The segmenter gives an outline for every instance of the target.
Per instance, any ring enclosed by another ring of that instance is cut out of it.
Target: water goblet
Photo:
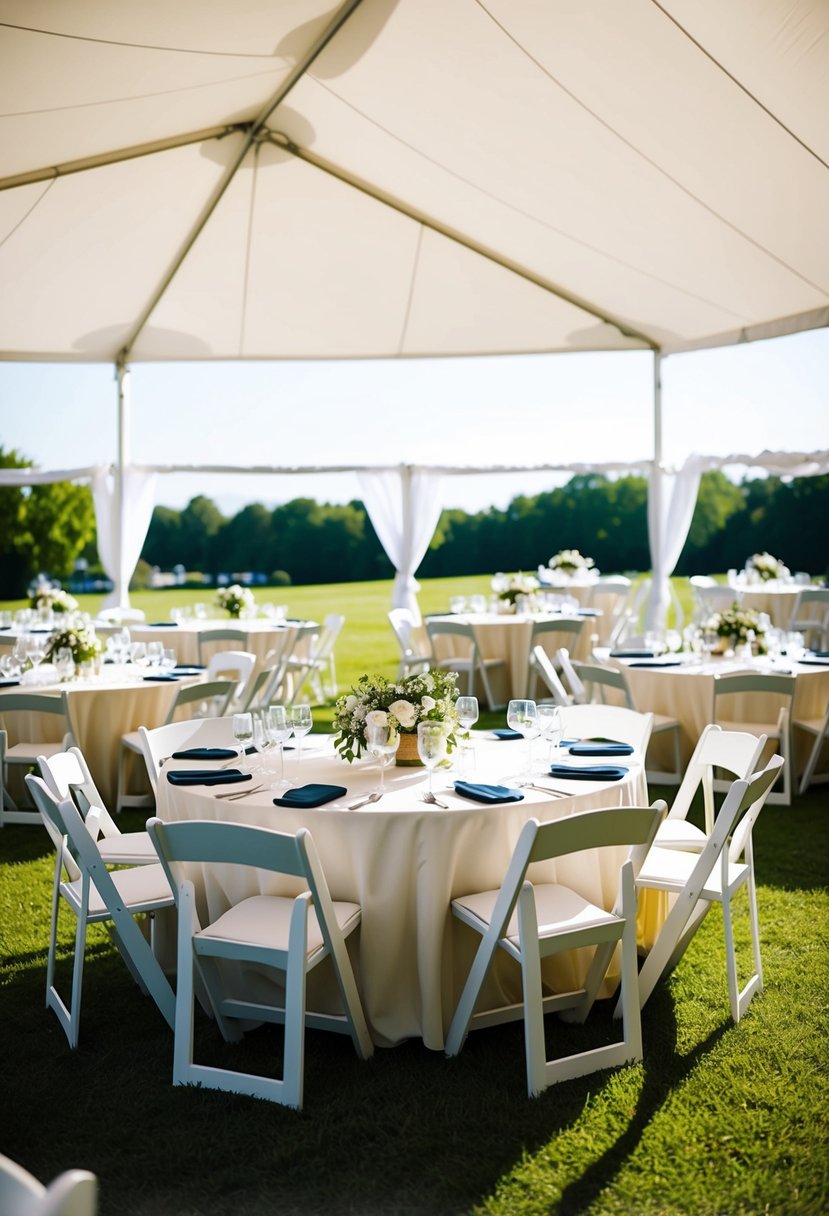
[[[515,699],[509,701],[507,713],[507,722],[509,727],[519,733],[527,740],[526,763],[525,773],[514,779],[516,784],[520,787],[531,783],[532,777],[532,740],[539,736],[540,731],[537,714],[537,706],[535,701],[527,699]]]
[[[234,714],[232,724],[234,737],[238,748],[240,768],[246,772],[247,766],[245,752],[246,746],[253,740],[253,721],[251,712]]]
[[[177,665],[177,655],[174,649],[164,648],[159,666],[162,674],[170,674]]]
[[[549,744],[548,763],[552,762],[559,746],[563,733],[563,726],[558,705],[537,705],[537,717],[541,735]]]
[[[422,762],[428,771],[428,794],[432,796],[432,778],[433,770],[445,759],[447,752],[447,735],[446,728],[443,723],[428,721],[418,723],[417,732],[417,742],[418,754]]]
[[[146,644],[146,649],[148,666],[153,667],[160,667],[164,652],[164,647],[162,642],[158,641],[152,641]]]
[[[291,736],[293,729],[288,719],[287,712],[284,705],[270,705],[265,712],[265,720],[267,732],[279,748],[280,764],[280,775],[278,780],[271,785],[271,789],[284,789],[290,787],[290,782],[285,778],[284,757],[284,744]]]
[[[378,762],[380,778],[377,792],[382,796],[385,792],[384,776],[386,766],[390,764],[399,746],[400,740],[400,735],[388,722],[382,723],[367,723],[365,730],[367,752]]]
[[[133,665],[138,674],[142,675],[147,665],[147,649],[144,643],[139,642],[130,644],[129,651],[130,658]]]
[[[309,733],[312,727],[312,715],[310,706],[306,705],[291,706],[289,720],[294,736],[297,740],[297,763],[301,763],[302,751],[302,738]]]
[[[471,740],[470,729],[479,719],[479,707],[477,698],[473,696],[462,696],[457,698],[455,705],[456,714],[460,725],[463,729],[464,733],[459,745],[459,760],[464,771],[474,761],[474,746]],[[469,753],[473,753],[470,757]]]

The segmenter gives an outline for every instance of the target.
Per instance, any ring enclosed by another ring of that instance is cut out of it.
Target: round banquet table
[[[740,607],[769,615],[773,627],[784,630],[788,629],[794,607],[799,593],[810,588],[799,584],[777,583],[770,581],[766,583],[752,584],[742,583],[728,584],[733,588]]]
[[[107,807],[114,808],[121,736],[142,726],[153,727],[163,723],[180,685],[195,682],[193,677],[168,682],[149,679],[116,679],[105,675],[89,680],[78,679],[62,684],[26,684],[8,690],[12,692],[53,695],[66,691],[72,733],[88,764],[96,785]],[[0,726],[9,731],[9,744],[25,741],[60,742],[63,736],[60,717],[35,713],[14,713],[5,725],[0,714]]]
[[[793,719],[821,718],[829,701],[829,664],[796,663],[758,658],[750,660],[711,657],[701,660],[683,662],[680,666],[660,667],[657,660],[651,667],[643,661],[615,659],[611,663],[625,668],[634,701],[638,709],[667,715],[680,721],[682,759],[686,764],[703,730],[712,720],[714,676],[742,672],[792,674],[797,679],[792,714]],[[766,696],[739,695],[729,698],[727,713],[730,720],[750,722],[773,721],[779,708]],[[802,732],[793,731],[796,770],[804,762],[813,741]],[[660,739],[651,742],[652,749],[662,745]]]
[[[570,652],[578,659],[588,659],[594,644],[593,635],[599,618],[592,616],[552,614],[519,615],[490,613],[431,616],[430,621],[470,624],[473,629],[481,656],[486,659],[499,658],[505,661],[505,669],[496,669],[488,673],[496,704],[505,704],[509,699],[526,697],[529,673],[528,666],[533,623],[550,620],[566,622],[571,620],[576,626],[583,621],[582,630]],[[464,641],[449,634],[433,639],[437,659],[451,658],[454,653],[463,653]],[[561,642],[556,641],[556,647],[566,644],[567,637],[563,634]]]
[[[426,1046],[439,1051],[477,946],[478,936],[451,916],[450,901],[461,894],[500,886],[521,829],[528,819],[553,820],[585,809],[648,804],[643,765],[633,756],[625,779],[613,782],[546,780],[570,793],[560,798],[525,788],[523,801],[489,806],[460,797],[452,786],[457,773],[435,773],[433,790],[449,809],[424,804],[419,798],[427,779],[424,768],[391,767],[386,773],[387,795],[378,803],[350,812],[347,805],[377,786],[377,767],[365,759],[349,766],[335,754],[330,738],[310,735],[300,763],[288,752],[285,773],[297,784],[317,782],[346,786],[347,795],[315,809],[274,806],[275,792],[266,786],[235,802],[213,797],[229,787],[183,787],[159,781],[158,814],[164,820],[199,819],[233,821],[293,833],[302,827],[310,828],[334,899],[358,902],[363,910],[355,972],[374,1041],[385,1047],[419,1036]],[[302,888],[293,880],[266,872],[217,865],[182,867],[196,883],[199,915],[212,920],[245,896],[262,893],[295,894]],[[626,849],[606,848],[532,866],[531,879],[564,882],[604,908],[612,908]],[[524,767],[524,742],[500,742],[478,734],[474,781],[498,781]],[[580,986],[593,951],[581,950],[544,961],[544,979],[558,991]],[[493,967],[483,1000],[494,1005],[521,1000],[520,970],[505,956]],[[309,1007],[337,1009],[336,987],[330,973],[317,980],[309,976]],[[250,998],[267,1000],[267,974],[249,966],[234,978]],[[640,919],[641,934],[652,943],[665,904],[655,900],[650,924]],[[618,983],[618,966],[601,994],[610,995]],[[187,768],[187,761],[167,761],[177,769]]]
[[[190,665],[202,662],[207,663],[215,651],[231,649],[244,649],[256,655],[255,675],[265,664],[265,659],[271,650],[281,648],[285,631],[306,625],[315,625],[314,621],[294,621],[276,624],[272,621],[263,619],[236,620],[196,619],[178,623],[172,622],[168,624],[157,622],[128,626],[132,642],[160,642],[167,648],[175,650],[178,664]],[[220,642],[205,644],[203,659],[199,658],[199,636],[204,630],[239,629],[248,635],[245,643]]]

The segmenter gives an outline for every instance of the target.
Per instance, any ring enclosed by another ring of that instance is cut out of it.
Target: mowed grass
[[[521,1025],[476,1031],[454,1061],[411,1041],[360,1063],[346,1038],[310,1031],[307,1045],[305,1107],[301,1114],[251,1099],[171,1085],[172,1036],[154,1006],[138,992],[103,929],[89,929],[81,1045],[71,1052],[53,1014],[43,1008],[53,854],[40,828],[7,827],[0,834],[0,998],[4,1032],[0,1049],[1,1150],[45,1180],[74,1165],[94,1170],[101,1182],[101,1216],[265,1216],[509,1216],[557,1213],[729,1216],[825,1212],[829,1196],[827,1086],[829,899],[826,888],[829,811],[825,787],[815,787],[791,807],[766,806],[755,838],[765,986],[737,1027],[728,1014],[721,913],[714,908],[673,975],[659,986],[643,1012],[644,1063],[562,1084],[533,1100],[526,1098]],[[395,649],[385,617],[390,583],[362,588],[288,589],[291,614],[318,617],[339,608],[349,619],[338,654],[341,683],[367,670],[395,670]],[[240,1047],[224,1047],[209,1020],[197,1015],[198,1058],[265,1070],[280,1068],[280,1032],[272,1027],[251,1032]],[[602,1002],[584,1028],[547,1020],[550,1051],[596,1044],[610,1032],[612,1002]],[[61,915],[59,981],[65,992],[70,979],[74,922]],[[743,975],[751,962],[744,895],[737,906],[738,949]],[[426,585],[420,598],[425,611],[446,606],[448,587]],[[125,830],[143,826],[140,811],[122,815]]]

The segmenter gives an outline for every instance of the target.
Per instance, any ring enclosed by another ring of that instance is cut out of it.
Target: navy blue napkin
[[[525,738],[520,732],[519,732],[506,728],[501,728],[493,730],[493,734],[499,739],[504,740],[512,740]]]
[[[145,628],[178,628],[178,622],[172,621],[155,621],[153,622],[148,622],[145,626]]]
[[[579,757],[624,756],[633,754],[634,750],[631,745],[623,743],[598,743],[583,742],[570,745],[570,755]]]
[[[54,632],[53,627],[39,627],[37,628],[32,628],[28,631],[33,634],[46,634]]]
[[[549,772],[551,776],[562,779],[604,781],[620,780],[627,775],[628,769],[622,766],[598,765],[580,767],[559,765],[550,765]]]
[[[480,802],[493,804],[523,801],[524,795],[520,790],[500,785],[495,785],[471,783],[459,780],[454,783],[454,790],[461,796]]]
[[[597,617],[602,615],[601,610],[593,608],[581,608],[577,610],[577,615],[580,617]]]
[[[649,649],[616,649],[610,651],[610,657],[621,658],[652,658],[656,657],[655,652]]]
[[[11,630],[12,626],[10,625],[3,625],[1,626],[0,627],[0,631],[6,631]]]
[[[193,747],[188,749],[177,751],[172,754],[172,759],[189,759],[209,761],[216,761],[235,758],[238,754],[236,749],[216,747]]]
[[[15,679],[2,679],[0,682],[0,687],[4,688],[8,688],[12,687],[19,686],[21,680]]]
[[[177,682],[178,677],[173,675],[162,675],[150,675],[142,677],[145,681],[164,682]]]
[[[628,668],[649,668],[654,669],[671,668],[683,665],[681,659],[675,659],[665,660],[659,659],[652,661],[632,662],[628,664]]]
[[[811,649],[808,653],[808,657],[821,658],[829,658],[829,651],[825,650],[819,650]]]
[[[229,769],[224,771],[208,770],[169,770],[166,774],[169,783],[182,786],[195,785],[205,785],[234,784],[252,780],[252,774],[242,772],[238,769]]]
[[[811,657],[805,656],[797,661],[799,664],[812,665],[823,667],[829,666],[829,657]]]
[[[205,670],[205,665],[178,665],[173,668],[173,674],[182,675],[199,674]]]
[[[316,807],[344,796],[348,793],[346,787],[336,785],[318,784],[313,783],[287,790],[284,795],[273,800],[275,805],[295,808]]]

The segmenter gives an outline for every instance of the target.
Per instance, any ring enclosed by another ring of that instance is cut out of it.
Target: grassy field
[[[596,1216],[789,1216],[818,1216],[829,1204],[827,1057],[829,966],[827,867],[829,824],[825,787],[816,787],[789,807],[765,807],[754,838],[766,986],[737,1027],[729,1020],[720,911],[713,909],[675,973],[658,987],[643,1013],[645,1059],[641,1065],[565,1083],[534,1100],[526,1099],[521,1028],[515,1025],[476,1032],[452,1062],[412,1041],[359,1063],[347,1039],[311,1031],[308,1041],[305,1110],[300,1114],[251,1099],[171,1086],[172,1036],[154,1006],[140,995],[102,929],[89,930],[81,1046],[72,1053],[43,996],[52,866],[45,832],[33,827],[7,827],[0,834],[0,999],[4,1031],[0,1048],[0,1149],[46,1180],[72,1165],[92,1169],[101,1181],[101,1216],[527,1216],[580,1213]],[[340,608],[349,620],[337,655],[343,683],[366,670],[394,670],[395,650],[385,617],[390,583],[364,587],[288,589],[290,614],[316,616]],[[279,1068],[279,1033],[270,1027],[250,1033],[240,1048],[223,1048],[206,1018],[197,1018],[199,1056],[264,1069]],[[611,1017],[603,1002],[584,1029],[549,1021],[550,1046],[601,1041]],[[65,987],[71,973],[73,924],[61,917],[59,981]],[[748,966],[749,944],[745,902],[738,901],[737,931],[740,960]],[[425,585],[421,599],[425,612],[446,606],[447,585]],[[140,811],[122,816],[125,830],[143,826]],[[156,592],[147,615],[161,619]]]

